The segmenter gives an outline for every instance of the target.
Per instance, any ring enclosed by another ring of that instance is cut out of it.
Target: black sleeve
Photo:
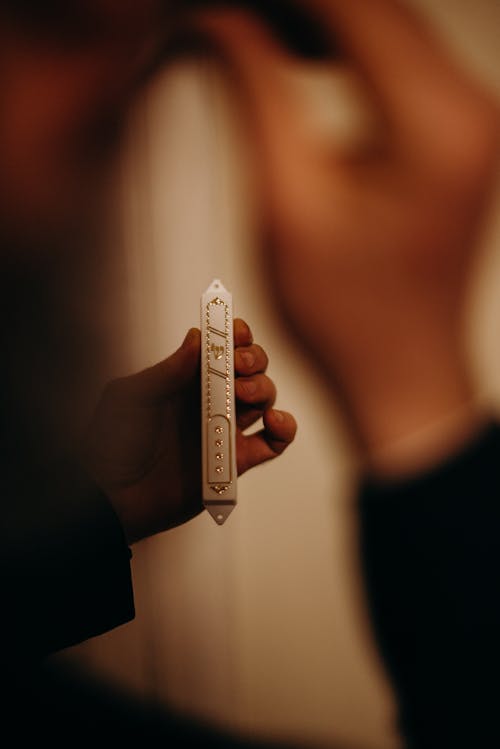
[[[471,444],[445,464],[411,481],[382,485],[367,480],[362,484],[359,497],[362,559],[367,592],[379,646],[395,688],[400,710],[400,727],[409,747],[428,748],[500,746],[500,722],[498,718],[498,701],[500,686],[500,427],[492,424]]]
[[[66,462],[47,470],[36,471],[32,468],[10,470],[5,466],[0,480],[3,518],[0,545],[0,579],[2,595],[2,610],[0,630],[4,647],[3,660],[22,661],[40,657],[102,633],[133,618],[134,610],[130,565],[130,553],[119,522],[110,503],[76,466]]]

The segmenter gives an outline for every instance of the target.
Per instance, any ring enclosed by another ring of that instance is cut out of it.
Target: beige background
[[[72,651],[70,655],[100,674],[141,693],[152,694],[188,714],[206,717],[224,727],[299,741],[308,747],[341,745],[373,749],[397,747],[392,696],[372,640],[357,567],[356,526],[352,497],[354,469],[342,428],[309,364],[294,350],[268,302],[254,255],[239,160],[225,96],[209,67],[192,61],[161,73],[137,110],[123,163],[120,211],[121,230],[115,240],[121,259],[115,279],[123,279],[116,296],[123,313],[124,346],[116,371],[134,371],[165,356],[177,346],[189,326],[198,324],[199,296],[216,275],[233,291],[236,313],[251,323],[256,339],[271,353],[270,373],[279,387],[278,406],[294,411],[301,426],[295,443],[281,459],[243,477],[239,483],[239,505],[222,529],[205,513],[185,526],[135,546],[133,565],[136,592],[137,620]],[[494,1],[422,0],[416,4],[425,8],[467,65],[490,85],[497,86],[499,7]],[[499,227],[493,211],[471,313],[471,348],[481,388],[496,403],[500,394],[497,290],[500,277]],[[342,126],[342,92],[337,90],[334,110],[325,110],[322,81],[306,83],[310,102],[324,126]]]

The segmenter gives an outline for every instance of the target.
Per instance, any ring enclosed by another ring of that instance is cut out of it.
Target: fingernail
[[[245,332],[245,334],[250,342],[251,343],[253,343],[253,335],[250,328],[247,323],[243,320],[240,320],[239,323],[243,328]]]
[[[279,423],[283,423],[285,420],[285,416],[283,412],[278,410],[273,410],[273,413],[275,418]]]
[[[255,357],[252,353],[248,352],[241,352],[240,351],[239,356],[245,365],[249,368],[253,366],[255,362]]]

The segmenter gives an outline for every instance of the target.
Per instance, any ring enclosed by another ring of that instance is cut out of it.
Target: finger
[[[253,342],[253,336],[250,328],[247,323],[243,320],[239,318],[235,318],[233,322],[233,327],[234,343],[235,347],[246,346],[250,346]]]
[[[257,374],[250,377],[239,377],[235,382],[235,389],[237,400],[237,410],[243,405],[254,405],[258,404],[262,410],[270,407],[274,404],[276,397],[276,387],[271,379],[267,376],[263,374]]]
[[[242,404],[239,404],[236,414],[237,428],[243,432],[251,427],[262,418],[264,411],[262,407],[243,406]]]
[[[237,463],[239,475],[251,468],[279,456],[294,440],[298,426],[293,416],[289,413],[270,409],[264,413],[264,429],[252,435],[246,436],[239,434],[237,444]]]
[[[266,371],[268,364],[268,359],[267,355],[260,345],[255,344],[248,347],[240,347],[235,352],[235,370],[237,375],[251,375],[257,373],[262,373]]]
[[[115,382],[118,390],[122,390],[124,395],[128,398],[132,398],[146,405],[162,400],[168,397],[192,383],[193,379],[198,372],[200,356],[201,335],[199,329],[193,327],[188,332],[181,346],[169,357],[155,365],[129,377],[122,378]]]

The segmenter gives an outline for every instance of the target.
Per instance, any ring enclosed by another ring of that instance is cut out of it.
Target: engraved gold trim
[[[219,330],[212,326],[209,326],[208,329],[209,331],[214,333],[222,337],[227,337],[225,332]]]
[[[208,451],[210,448],[210,435],[209,431],[211,426],[211,422],[213,418],[220,417],[226,419],[228,431],[227,442],[227,454],[226,456],[229,462],[229,484],[231,484],[233,480],[233,460],[232,437],[232,424],[228,417],[226,417],[222,414],[215,414],[206,422],[206,450],[207,472],[207,480],[209,477],[209,473],[208,469],[209,463]],[[225,441],[219,438],[215,440],[215,446],[219,449],[226,445]],[[214,482],[208,481],[208,483],[213,489]],[[220,486],[220,482],[217,482],[216,486]]]
[[[203,411],[205,423],[206,450],[203,461],[205,504],[221,504],[236,505],[236,500],[231,498],[235,486],[236,472],[234,462],[235,417],[232,402],[234,394],[232,344],[233,339],[232,318],[232,304],[229,293],[226,299],[209,290],[202,303],[203,336],[202,347],[202,356],[204,375],[203,391],[205,396]],[[218,426],[216,433],[211,432]],[[219,444],[213,444],[218,440]]]
[[[224,494],[229,488],[230,484],[220,486],[219,485],[211,486],[211,490],[220,495]]]
[[[208,374],[213,374],[225,380],[226,380],[227,376],[227,375],[212,368],[209,368],[207,371]]]
[[[219,297],[216,297],[206,304],[206,333],[205,350],[207,374],[206,394],[207,412],[207,418],[209,419],[213,416],[212,411],[212,382],[211,375],[216,375],[221,378],[225,379],[226,411],[226,417],[229,421],[231,417],[231,389],[230,366],[229,341],[230,329],[230,318],[229,305]],[[211,332],[215,332],[225,338],[225,374],[212,369],[210,365],[211,342],[210,335]],[[225,331],[223,332],[210,325],[210,315],[212,306],[224,306],[225,315],[224,322]]]

